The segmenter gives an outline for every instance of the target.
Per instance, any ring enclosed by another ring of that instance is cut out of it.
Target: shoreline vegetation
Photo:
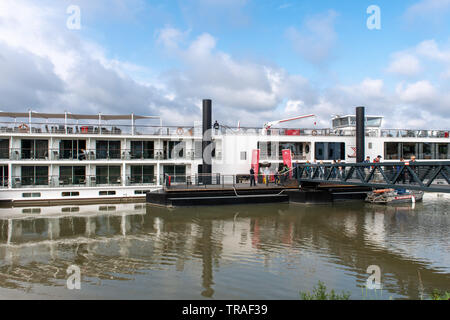
[[[327,294],[327,288],[323,282],[319,281],[317,285],[313,287],[312,292],[304,292],[300,291],[301,300],[350,300],[351,293],[343,290],[341,294],[335,292],[334,288]],[[428,299],[420,299],[423,300],[450,300],[450,292],[444,291],[446,292],[441,292],[435,288],[431,294]]]

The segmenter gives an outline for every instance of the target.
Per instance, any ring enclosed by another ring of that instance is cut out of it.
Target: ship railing
[[[123,181],[121,175],[52,175],[16,176],[11,176],[12,188],[41,188],[46,187],[53,188],[76,187],[120,186],[122,185],[131,186],[155,186],[157,183],[157,176],[153,174],[134,174],[125,176],[125,181]],[[8,178],[4,176],[2,187],[8,187]]]
[[[142,135],[165,136],[191,137],[195,136],[201,138],[202,134],[201,128],[197,128],[193,126],[169,126],[147,125],[134,125],[112,124],[101,124],[101,125],[89,123],[67,124],[43,122],[34,122],[30,125],[26,122],[0,122],[0,133],[16,134],[53,135],[63,135],[67,134],[72,135],[122,135],[134,135],[138,136]],[[213,131],[213,134],[220,135],[219,131]]]
[[[282,153],[274,154],[265,153],[261,152],[260,155],[260,161],[278,161],[283,160],[282,155]],[[291,153],[291,156],[292,160],[304,161],[308,160],[308,157],[305,155],[301,154],[297,154]]]
[[[397,129],[381,129],[381,134],[380,132],[381,137],[394,138],[450,138],[450,130],[419,130]]]
[[[201,159],[201,155],[193,149],[188,149],[184,148],[180,149],[174,148],[170,151],[156,148],[150,149],[124,149],[120,148],[98,149],[90,149],[72,148],[68,149],[60,148],[54,148],[39,147],[35,148],[6,148],[0,149],[0,159],[19,160],[49,160],[53,161],[60,160],[134,160],[188,160]],[[215,159],[218,159],[221,153],[216,151]]]

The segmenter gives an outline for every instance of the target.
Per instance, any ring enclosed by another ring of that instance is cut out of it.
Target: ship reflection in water
[[[299,291],[309,291],[321,279],[330,289],[350,291],[353,299],[419,298],[421,294],[429,294],[433,289],[450,290],[449,200],[440,199],[418,204],[413,208],[407,205],[391,207],[358,203],[315,206],[286,204],[165,209],[138,204],[131,204],[22,208],[0,208],[0,298],[30,298],[57,299],[61,298],[188,299],[300,299]],[[378,265],[381,269],[383,290],[376,292],[362,290],[368,277],[366,270],[369,265]],[[80,291],[66,289],[67,269],[71,264],[79,266],[82,278]]]

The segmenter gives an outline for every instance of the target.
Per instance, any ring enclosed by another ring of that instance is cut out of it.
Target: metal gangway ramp
[[[402,189],[419,190],[427,192],[433,192],[450,193],[450,161],[444,161],[422,162],[416,161],[407,162],[356,163],[348,164],[347,163],[325,164],[298,164],[293,173],[301,185],[310,184],[333,184],[362,186],[376,188],[385,188]]]

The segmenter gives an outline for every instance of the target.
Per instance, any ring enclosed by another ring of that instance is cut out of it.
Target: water
[[[79,299],[117,298],[124,299],[300,299],[299,291],[310,291],[320,280],[330,289],[350,291],[352,299],[415,299],[428,296],[433,289],[450,291],[450,201],[446,199],[432,199],[419,204],[390,207],[360,203],[345,203],[315,206],[291,204],[210,207],[168,209],[151,207],[141,204],[103,205],[0,209],[0,298]],[[382,290],[368,290],[364,288],[369,275],[365,272],[370,265],[380,266]],[[79,266],[82,278],[80,290],[68,290],[66,269],[71,265]]]

